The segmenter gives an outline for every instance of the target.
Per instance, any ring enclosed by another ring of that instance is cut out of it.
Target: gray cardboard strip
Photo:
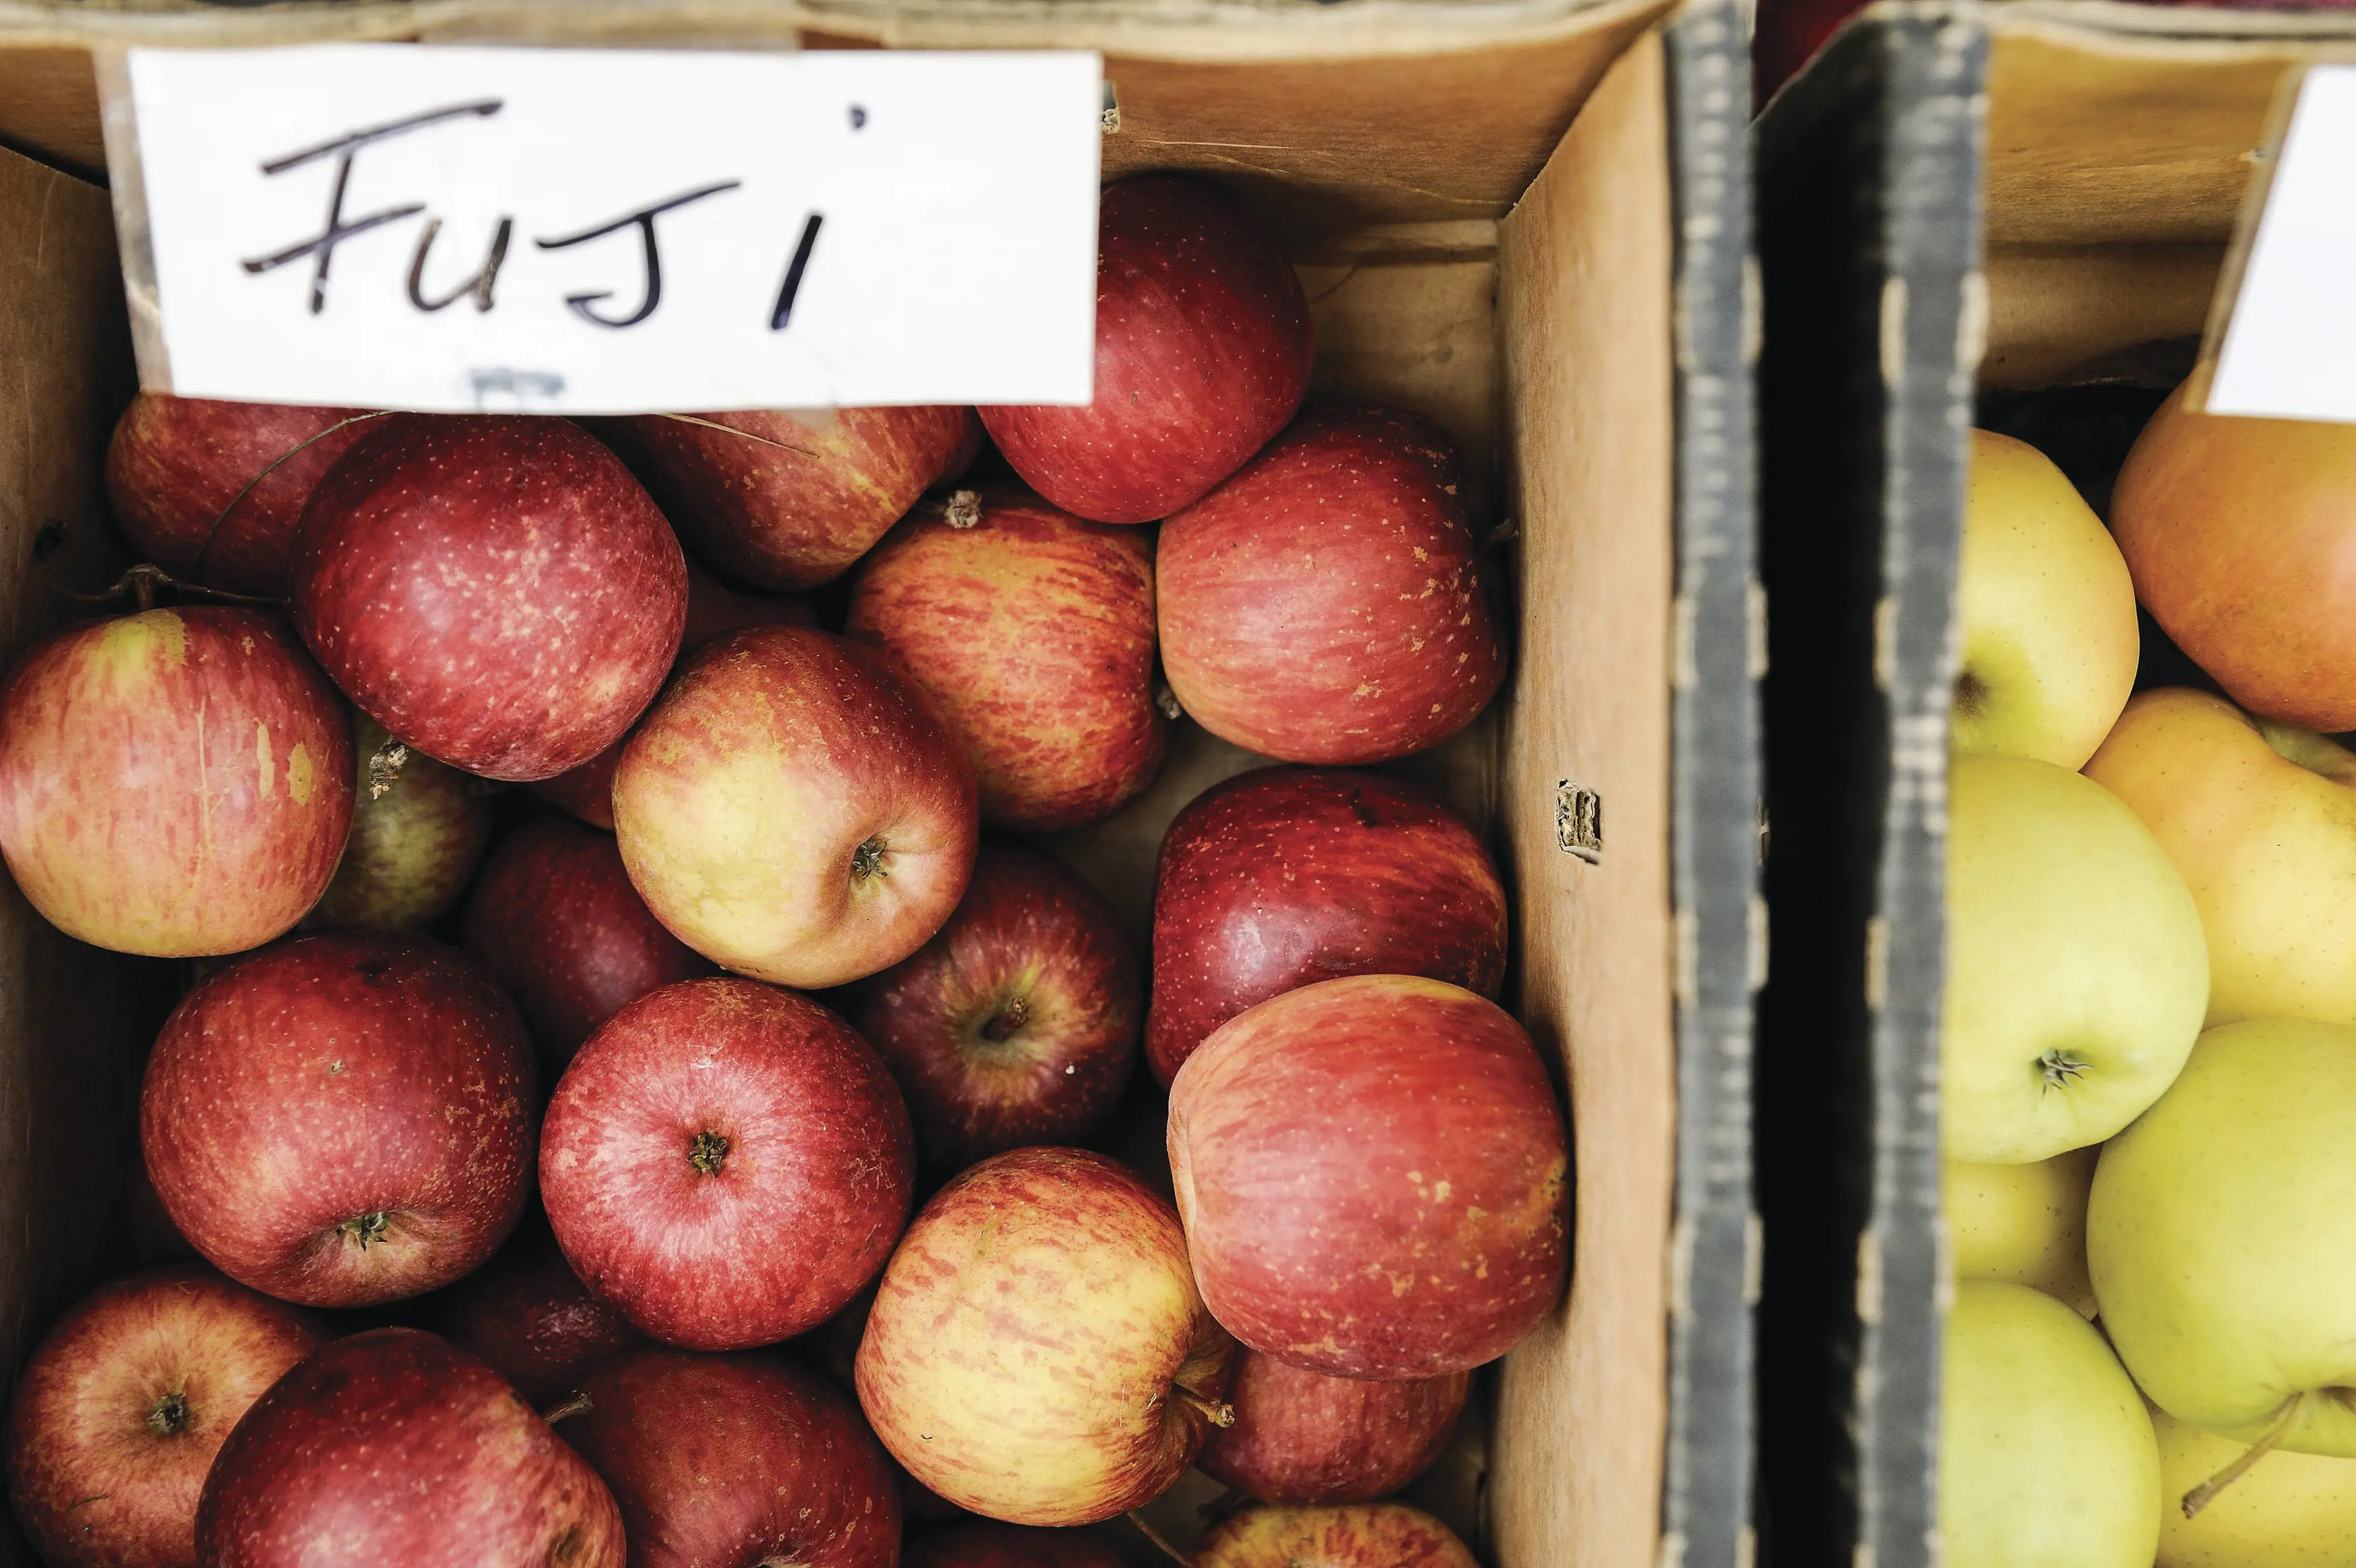
[[[1676,621],[1681,641],[1672,716],[1672,892],[1681,942],[1691,944],[1690,985],[1681,982],[1677,1019],[1677,1147],[1662,1563],[1727,1566],[1748,1561],[1751,1546],[1752,1414],[1751,1090],[1752,992],[1765,932],[1753,914],[1757,898],[1758,702],[1752,630],[1758,598],[1753,558],[1755,275],[1751,251],[1748,31],[1732,0],[1690,5],[1665,33],[1676,242]]]
[[[1771,840],[1767,875],[1777,967],[1762,998],[1758,1170],[1768,1245],[1762,1317],[1762,1457],[1768,1561],[1925,1568],[1934,1562],[1942,1269],[1938,1213],[1937,1026],[1942,975],[1945,749],[1954,656],[1953,604],[1974,383],[1984,323],[1979,195],[1987,39],[1971,5],[1884,5],[1853,25],[1771,106],[1759,129],[1767,338],[1762,375],[1764,434],[1762,569],[1773,611],[1766,693]]]

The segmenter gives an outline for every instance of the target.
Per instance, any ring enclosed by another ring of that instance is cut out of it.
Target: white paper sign
[[[132,50],[125,60],[154,275],[166,384],[143,361],[145,383],[187,396],[441,411],[486,408],[588,412],[931,403],[1084,403],[1091,398],[1101,62],[1093,53],[709,53],[342,45],[254,50]]]
[[[2356,423],[2356,66],[2314,66],[2298,91],[2255,232],[2250,240],[2207,403],[2209,412]]]

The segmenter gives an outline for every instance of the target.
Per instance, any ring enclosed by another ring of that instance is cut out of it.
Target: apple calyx
[[[174,1436],[187,1429],[193,1419],[185,1391],[174,1390],[162,1394],[145,1417],[145,1425],[150,1432],[159,1437]]]
[[[411,754],[409,745],[396,739],[388,738],[368,759],[366,771],[369,799],[379,799],[394,786]]]
[[[2076,1057],[2064,1048],[2050,1048],[2036,1060],[2043,1079],[2045,1090],[2070,1087],[2079,1077],[2091,1071],[2091,1064]]]
[[[698,1132],[691,1142],[688,1156],[689,1163],[700,1173],[706,1176],[717,1176],[723,1168],[731,1147],[730,1139],[707,1128]]]
[[[1233,1428],[1237,1419],[1233,1405],[1226,1402],[1212,1400],[1182,1384],[1173,1384],[1170,1392],[1177,1401],[1201,1416],[1212,1425],[1223,1429]]]
[[[2287,1434],[2307,1397],[2307,1390],[2286,1398],[2256,1444],[2182,1497],[2179,1507],[2184,1517],[2189,1520],[2197,1516],[2217,1495],[2249,1471],[2257,1462],[2274,1450]]]
[[[1967,668],[1958,673],[1954,686],[1953,710],[1957,718],[1975,719],[1980,716],[1986,707],[1989,695],[1988,688],[1977,675]]]
[[[880,834],[870,837],[854,848],[851,859],[851,874],[854,884],[890,875],[885,861],[888,847]]]
[[[371,1245],[389,1243],[391,1239],[390,1211],[379,1211],[347,1219],[334,1227],[337,1235],[350,1238],[364,1253]]]
[[[1030,1021],[1031,1012],[1028,998],[1018,995],[1009,998],[982,1025],[980,1031],[983,1039],[992,1043],[1002,1043],[1018,1032]]]
[[[951,493],[945,502],[943,510],[944,521],[951,529],[965,530],[977,527],[982,519],[980,492],[970,489],[959,489]]]

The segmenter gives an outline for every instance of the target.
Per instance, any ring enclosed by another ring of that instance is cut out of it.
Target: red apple
[[[612,1496],[594,1473],[491,1369],[432,1333],[389,1327],[336,1340],[297,1365],[257,1401],[223,1445],[205,1486],[197,1518],[198,1556],[209,1568],[624,1568],[623,1526]]]
[[[615,456],[571,421],[548,417],[401,415],[380,421],[322,478],[305,507],[290,574],[295,622],[324,667],[361,709],[398,738],[463,770],[503,780],[543,779],[582,763],[618,739],[654,697],[678,649],[684,622],[686,585],[681,550],[661,514]]]
[[[808,599],[792,595],[747,593],[730,587],[690,559],[687,562],[688,594],[686,621],[680,646],[682,659],[719,635],[745,627],[768,624],[815,626],[818,619]],[[613,828],[612,785],[626,735],[585,763],[553,777],[530,784],[528,789],[577,818],[610,832]]]
[[[309,659],[268,618],[246,609],[194,605],[80,624],[36,644],[19,658],[0,698],[0,856],[34,908],[69,935],[102,947],[155,956],[211,956],[253,948],[288,931],[320,897],[334,873],[351,823],[353,759],[346,708]]]
[[[950,915],[970,875],[979,831],[973,773],[936,703],[884,654],[814,630],[768,626],[733,633],[693,656],[626,746],[613,793],[617,841],[631,880],[659,920],[690,945],[727,968],[767,981],[813,988],[844,984],[894,965],[921,946]]]
[[[899,1559],[902,1508],[888,1461],[851,1399],[821,1376],[774,1352],[709,1356],[649,1348],[607,1363],[586,1381],[587,1411],[563,1422],[564,1435],[608,1483],[619,1505],[631,1547],[631,1568],[705,1568],[709,1565],[792,1564],[797,1568],[893,1568]]]
[[[1476,546],[1456,454],[1449,437],[1432,421],[1400,411],[1339,405],[1307,414],[1222,486],[1163,524],[1157,560],[1161,644],[1165,670],[1179,702],[1204,728],[1234,743],[1284,761],[1356,764],[1398,757],[1437,744],[1477,717],[1502,682],[1505,660],[1496,622],[1480,580]]]
[[[19,1375],[5,1437],[8,1492],[17,1519],[43,1560],[57,1568],[183,1568],[195,1563],[194,1528],[199,1492],[217,1449],[255,1399],[327,1338],[311,1316],[230,1282],[199,1266],[177,1265],[134,1275],[104,1286],[75,1306],[48,1334]]]
[[[1329,1508],[1253,1507],[1238,1512],[1215,1528],[1194,1560],[1194,1568],[1476,1568],[1476,1560],[1458,1538],[1436,1517],[1399,1503],[1365,1503]]]
[[[1088,1532],[1078,1530],[1055,1530],[974,1520],[924,1531],[911,1537],[901,1560],[901,1568],[1124,1568],[1119,1553]]]
[[[663,928],[631,886],[614,838],[561,816],[546,814],[520,824],[500,842],[475,883],[460,923],[460,941],[519,1004],[552,1081],[588,1038],[626,1003],[668,983],[710,974],[712,965]]]
[[[982,846],[966,895],[946,925],[916,955],[852,987],[846,1011],[851,1022],[882,1053],[906,1098],[920,1155],[927,1164],[951,1169],[1023,1145],[1076,1143],[1106,1120],[1134,1069],[1143,978],[1111,908],[1073,873],[1032,850],[995,842]]]
[[[1265,1502],[1328,1505],[1371,1500],[1399,1489],[1432,1465],[1445,1449],[1468,1397],[1470,1373],[1458,1372],[1430,1379],[1380,1381],[1337,1378],[1295,1367],[1250,1349],[1239,1357],[1229,1397],[1237,1416],[1234,1426],[1213,1434],[1195,1462],[1207,1475]]]
[[[1567,1263],[1567,1151],[1564,1126],[1538,1055],[1522,1028],[1495,1004],[1454,986],[1419,977],[1382,976],[1330,980],[1285,993],[1222,1025],[1183,1064],[1171,1090],[1167,1147],[1196,1278],[1211,1313],[1245,1345],[1311,1371],[1353,1378],[1419,1379],[1468,1370],[1497,1358],[1520,1341],[1561,1298]]]
[[[842,573],[959,458],[970,462],[975,413],[967,407],[938,406],[639,415],[596,421],[595,427],[648,485],[691,547],[720,569],[758,587],[796,590],[815,587]]]
[[[419,1294],[454,1280],[487,1260],[515,1226],[529,1191],[536,1093],[529,1043],[513,1007],[466,955],[413,935],[340,933],[293,939],[226,967],[198,985],[170,1015],[147,1064],[141,1107],[141,1140],[149,1173],[171,1219],[209,1261],[237,1280],[287,1300],[320,1307],[361,1307]]]
[[[886,1268],[854,1365],[859,1399],[882,1442],[918,1481],[956,1505],[1012,1523],[1066,1526],[1097,1522],[1152,1500],[1183,1473],[1211,1426],[1233,1419],[1222,1401],[1234,1345],[1202,1307],[1176,1214],[1130,1170],[1104,1156],[1066,1148],[1026,1148],[994,1157],[954,1179],[921,1211]]]
[[[306,927],[423,932],[450,911],[473,876],[491,833],[494,803],[477,780],[419,752],[409,752],[391,778],[371,777],[371,763],[391,740],[381,727],[363,718],[355,725],[356,784],[352,826],[343,857],[325,894],[304,919]]]
[[[801,997],[741,979],[722,978],[674,983],[625,1006],[575,1056],[549,1106],[541,1151],[541,1198],[565,1256],[585,1285],[649,1336],[694,1349],[734,1349],[773,1343],[815,1327],[845,1305],[884,1264],[907,1219],[915,1163],[906,1111],[881,1058],[833,1014]]]
[[[104,476],[111,510],[135,550],[177,578],[240,593],[275,598],[286,592],[288,560],[304,505],[321,475],[376,422],[358,410],[222,401],[140,392],[116,424],[106,455]]]
[[[1138,531],[1083,522],[1010,485],[978,492],[970,513],[929,505],[904,520],[863,562],[851,593],[846,634],[887,647],[940,702],[953,731],[974,763],[983,819],[1013,830],[1044,833],[1072,828],[1107,816],[1151,784],[1167,752],[1168,721],[1154,703],[1153,569],[1149,543]]]
[[[1145,1034],[1148,1062],[1165,1086],[1192,1051],[1219,1025],[1272,996],[1314,981],[1363,974],[1418,974],[1495,997],[1504,980],[1507,905],[1499,874],[1478,838],[1458,816],[1428,792],[1384,775],[1352,771],[1274,768],[1246,773],[1206,789],[1176,816],[1162,842],[1155,884],[1152,986]]]
[[[619,1313],[590,1294],[566,1263],[545,1222],[529,1221],[487,1264],[445,1289],[433,1301],[429,1327],[483,1360],[538,1406],[552,1406],[576,1391],[593,1367],[644,1342]]]
[[[1055,504],[1083,517],[1120,525],[1162,518],[1202,496],[1237,468],[1291,420],[1307,388],[1312,333],[1305,293],[1287,261],[1231,202],[1206,186],[1173,176],[1147,176],[1110,185],[1100,197],[1094,401],[1084,407],[1003,406],[981,411],[988,431],[1018,475]]]

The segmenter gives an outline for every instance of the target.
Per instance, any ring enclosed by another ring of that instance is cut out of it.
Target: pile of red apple
[[[1463,1544],[1395,1493],[1448,1443],[1477,1369],[1557,1307],[1567,1262],[1566,1132],[1537,1051],[1502,1008],[1506,900],[1479,837],[1437,798],[1367,766],[1433,746],[1472,720],[1499,688],[1505,656],[1457,454],[1430,421],[1391,408],[1312,402],[1309,309],[1290,266],[1222,196],[1152,176],[1104,194],[1096,400],[1088,408],[916,408],[563,419],[230,405],[143,395],[122,418],[106,469],[141,603],[33,645],[0,693],[0,854],[35,908],[70,936],[126,953],[204,961],[153,1047],[141,1097],[134,1225],[155,1266],[104,1286],[55,1325],[19,1378],[5,1448],[16,1515],[49,1563],[275,1568],[1111,1564],[1094,1525],[1152,1501],[1196,1465],[1235,1490],[1196,1564],[1470,1565]],[[1277,763],[1205,790],[1162,839],[1148,965],[1098,891],[1017,838],[1102,821],[1153,784],[1177,716]],[[1130,1078],[1140,1050],[1167,1094],[1167,1163],[1123,1164],[1115,1111],[1161,1098]]]

